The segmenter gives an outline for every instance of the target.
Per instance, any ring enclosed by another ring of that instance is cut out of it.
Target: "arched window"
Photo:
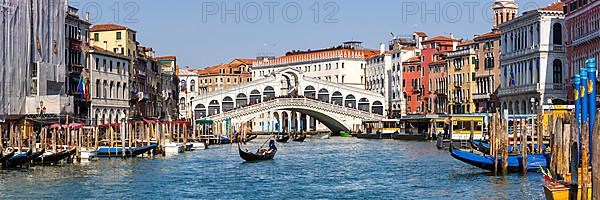
[[[337,91],[333,93],[331,99],[332,103],[336,105],[342,106],[343,104],[343,95],[338,91]]]
[[[253,90],[250,94],[250,104],[256,104],[261,102],[261,93],[257,90]]]
[[[107,93],[108,93],[107,89],[108,85],[108,82],[105,80],[103,83],[103,98],[107,99],[105,98],[107,98]]]
[[[181,98],[180,99],[180,104],[181,110],[186,110],[186,106],[185,103],[186,105],[185,98],[183,97]]]
[[[195,92],[195,88],[196,86],[195,80],[191,80],[190,83],[190,92]]]
[[[96,81],[96,97],[99,98],[102,96],[101,93],[102,89],[101,88],[101,82],[98,78]]]
[[[270,100],[275,98],[275,91],[273,87],[269,86],[268,86],[264,88],[263,97],[264,95],[264,101]]]
[[[127,95],[129,91],[129,88],[128,88],[126,83],[123,83],[123,99],[128,99],[128,95]]]
[[[208,110],[208,116],[215,115],[215,114],[219,114],[220,112],[220,106],[218,101],[217,100],[213,100],[209,103]]]
[[[305,86],[304,92],[304,96],[310,98],[315,99],[316,97],[316,92],[314,87],[312,86],[307,86],[306,88]]]
[[[383,115],[383,104],[379,101],[375,101],[372,106],[372,111],[373,113]],[[397,105],[394,105],[395,108],[398,108]]]
[[[180,85],[180,91],[186,92],[184,91],[188,90],[186,88],[186,81],[185,80],[181,80]]]
[[[345,106],[351,108],[356,108],[356,100],[355,96],[354,96],[350,94],[351,95],[347,95],[345,99]]]
[[[319,90],[318,97],[319,101],[325,102],[329,102],[329,94],[327,89],[324,88]]]
[[[239,93],[236,97],[236,107],[242,107],[247,105],[248,99],[246,95],[242,93]]]
[[[553,83],[562,83],[562,63],[559,59],[555,59],[553,62]]]
[[[114,96],[114,81],[111,81],[110,83],[109,94],[109,98],[111,98],[111,100]]]
[[[115,98],[119,99],[120,90],[121,86],[121,83],[119,82],[117,82],[116,87],[116,93]]]
[[[559,23],[555,23],[553,26],[553,44],[556,45],[562,45],[562,25]]]
[[[367,98],[361,98],[358,103],[358,109],[364,111],[369,112],[370,108],[368,107],[370,106],[369,101]]]
[[[226,112],[234,109],[234,102],[232,98],[228,96],[227,96],[223,99],[222,104],[222,108],[223,112]]]

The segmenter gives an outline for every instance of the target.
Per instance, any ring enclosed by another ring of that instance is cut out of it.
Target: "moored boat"
[[[25,153],[23,153],[15,155],[10,158],[5,162],[5,166],[3,165],[4,168],[15,168],[19,166],[21,166],[31,161],[32,160],[37,158],[41,156],[45,151],[45,149],[40,150],[42,151],[37,152],[33,152],[32,148]]]
[[[199,140],[197,141],[193,141],[189,142],[192,146],[191,150],[201,150],[206,149],[208,148],[208,144],[205,142],[199,141]]]
[[[292,140],[298,142],[302,142],[306,139],[306,135],[302,134],[303,135],[295,135]]]
[[[166,143],[164,146],[165,155],[166,154],[175,154],[182,153],[184,152],[184,148],[182,144],[180,143],[176,143],[172,142],[170,143]]]
[[[285,143],[289,141],[290,137],[290,135],[286,135],[288,134],[284,135],[277,135],[276,140],[278,142]]]
[[[7,160],[13,156],[14,156],[14,150],[11,149],[10,152],[6,153],[4,152],[0,152],[0,163],[4,163]]]
[[[242,150],[240,144],[239,142],[238,144],[238,148],[240,157],[246,161],[250,162],[255,161],[269,160],[273,159],[275,155],[277,152],[277,148],[274,140],[270,140],[269,143],[269,149],[263,148],[259,148],[256,153],[252,153],[246,150]]]
[[[69,150],[65,150],[57,153],[53,153],[45,154],[33,160],[34,163],[41,164],[55,164],[62,160],[67,158],[72,155],[75,154],[76,150],[74,147],[73,149]]]
[[[492,171],[495,169],[494,164],[494,158],[491,156],[484,155],[451,148],[451,156],[456,159],[471,165],[477,167],[490,171]],[[534,172],[539,171],[540,167],[545,168],[548,166],[550,158],[550,154],[527,154],[527,170]],[[522,172],[523,168],[522,157],[521,155],[509,155],[508,158],[508,168],[507,168],[509,172]],[[498,156],[496,164],[499,171],[502,167],[502,158]]]

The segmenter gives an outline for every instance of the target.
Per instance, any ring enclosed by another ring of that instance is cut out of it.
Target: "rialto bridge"
[[[251,123],[253,132],[269,132],[314,131],[328,129],[335,133],[342,131],[357,131],[364,120],[379,120],[384,118],[384,97],[380,94],[370,92],[359,88],[331,82],[311,77],[304,76],[303,72],[290,68],[272,72],[267,76],[256,79],[246,84],[231,88],[215,91],[199,97],[192,101],[195,119],[207,119],[212,120],[217,124],[219,129],[229,125],[234,129],[239,128],[241,124]]]

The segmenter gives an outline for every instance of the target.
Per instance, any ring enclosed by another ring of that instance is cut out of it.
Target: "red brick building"
[[[579,73],[579,69],[586,66],[586,60],[590,58],[596,58],[597,61],[600,60],[600,0],[565,0],[563,9],[565,14],[565,21],[567,34],[567,39],[566,43],[567,49],[566,53],[568,61],[568,77],[572,78],[574,75]],[[571,84],[568,84],[569,101],[573,102],[573,89]]]

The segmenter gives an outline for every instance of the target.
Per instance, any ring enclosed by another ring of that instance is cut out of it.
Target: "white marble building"
[[[252,74],[253,81],[258,81],[262,79],[270,77],[272,73],[284,69],[291,68],[302,72],[303,76],[315,78],[361,89],[365,89],[365,72],[366,58],[377,55],[379,51],[362,49],[361,42],[352,41],[344,43],[340,46],[334,48],[317,50],[301,51],[293,51],[284,56],[278,57],[271,59],[259,59],[253,63]],[[314,118],[307,116],[308,120],[308,131],[327,131],[328,129],[321,123]],[[279,111],[275,113],[266,113],[260,117],[257,121],[264,121],[264,119],[276,115],[296,115],[288,111]],[[307,88],[293,88],[292,90],[301,91]],[[291,87],[295,87],[295,83],[291,83]],[[257,127],[253,130],[262,130]]]
[[[91,104],[90,109],[92,112],[90,118],[96,125],[114,123],[119,123],[128,118],[130,106],[129,104],[130,96],[129,87],[128,83],[129,79],[129,67],[130,59],[126,56],[105,50],[99,47],[93,46],[89,51],[90,58],[89,60],[91,69],[89,98],[91,99]]]
[[[502,32],[501,41],[501,83],[499,94],[502,109],[508,109],[509,113],[520,114],[531,113],[533,108],[531,100],[535,100],[535,105],[545,105],[549,102],[556,104],[564,104],[567,97],[565,88],[566,80],[570,77],[566,77],[566,63],[564,43],[564,18],[561,1],[546,7],[526,12],[522,15],[499,25]]]
[[[405,101],[402,88],[404,88],[403,84],[402,63],[410,58],[417,56],[419,50],[413,47],[406,47],[399,50],[381,52],[380,55],[374,56],[368,59],[366,67],[365,74],[367,80],[365,86],[367,90],[378,93],[384,96],[388,106],[387,110],[396,111],[403,114],[406,114],[406,101]]]
[[[198,97],[199,91],[198,93],[199,76],[198,74],[189,70],[187,67],[183,69],[180,69],[177,76],[178,76],[180,82],[179,87],[180,91],[179,92],[179,103],[178,101],[179,109],[179,119],[192,119],[193,108],[192,107],[192,101]]]

